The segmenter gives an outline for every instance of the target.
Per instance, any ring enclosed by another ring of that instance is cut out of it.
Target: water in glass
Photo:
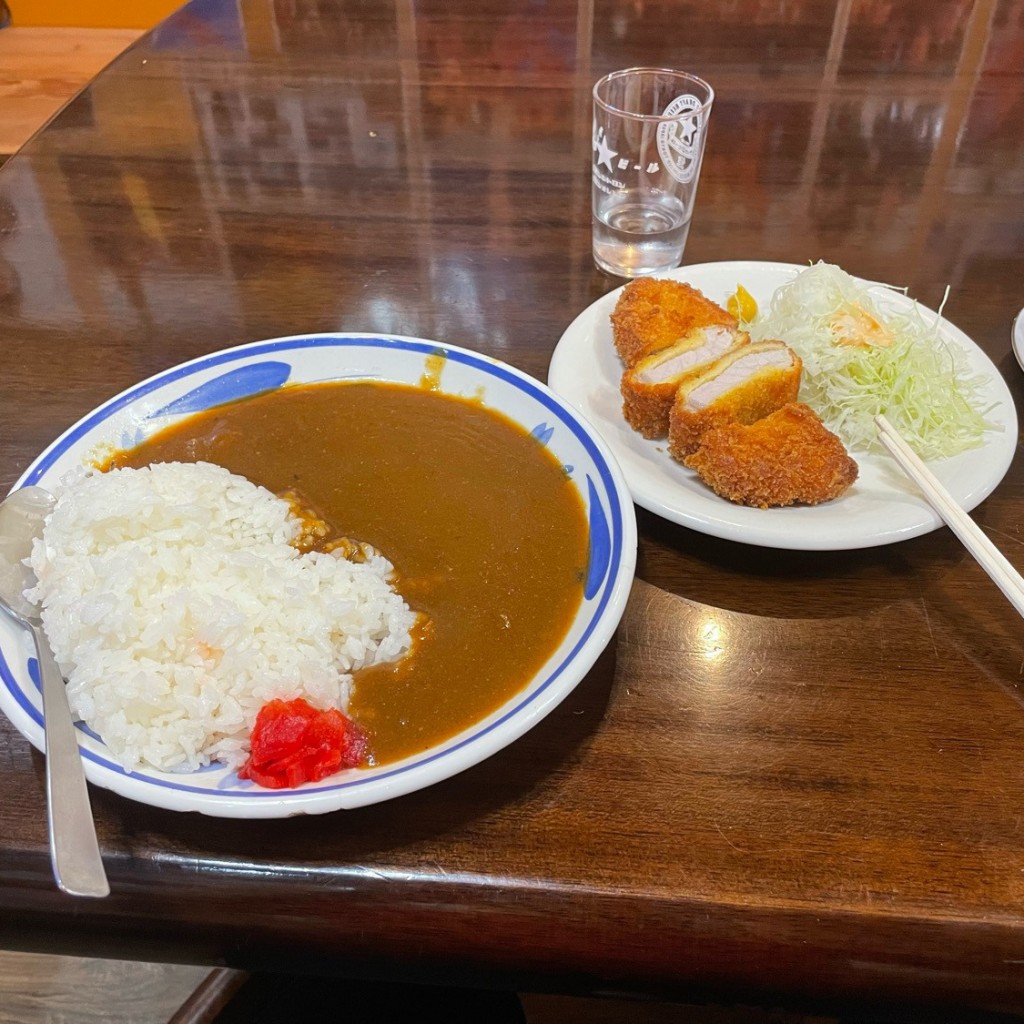
[[[690,225],[682,201],[671,195],[652,196],[649,192],[631,191],[600,196],[595,205],[593,247],[595,261],[603,269],[618,276],[633,277],[660,273],[680,265]]]

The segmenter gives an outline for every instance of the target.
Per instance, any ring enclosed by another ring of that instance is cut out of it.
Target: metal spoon
[[[22,561],[30,555],[33,539],[41,534],[44,521],[56,499],[41,487],[26,487],[12,493],[0,505],[0,608],[32,633],[36,648],[42,687],[46,756],[46,776],[51,862],[59,889],[74,896],[105,897],[110,891],[98,845],[80,752],[68,702],[65,684],[42,627],[39,609],[24,598],[24,590],[34,584],[34,574]]]

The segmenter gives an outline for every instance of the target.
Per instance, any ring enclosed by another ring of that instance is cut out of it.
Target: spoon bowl
[[[43,488],[31,486],[17,490],[0,503],[0,609],[31,633],[36,649],[42,689],[46,754],[46,780],[51,861],[59,889],[75,896],[104,897],[110,892],[98,844],[78,742],[68,701],[65,684],[42,626],[39,609],[25,597],[25,591],[34,584],[34,575],[24,561],[30,555],[34,539],[41,535],[46,516],[56,500]]]

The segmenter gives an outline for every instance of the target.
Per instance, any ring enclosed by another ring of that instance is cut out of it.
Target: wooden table
[[[134,381],[191,357],[244,341],[322,329],[402,333],[478,348],[544,379],[552,349],[575,314],[618,283],[595,270],[590,255],[590,84],[604,71],[639,63],[683,67],[709,77],[718,94],[686,262],[743,258],[837,262],[853,273],[904,285],[930,307],[951,287],[946,314],[992,356],[1021,404],[1021,374],[1010,351],[1010,323],[1024,301],[1024,5],[1020,0],[671,3],[666,0],[431,0],[370,3],[196,0],[131,48],[0,171],[0,487],[7,489],[34,455],[77,418]],[[709,538],[641,512],[637,582],[617,639],[559,710],[502,754],[439,786],[380,806],[310,819],[242,823],[169,813],[94,790],[98,829],[114,892],[105,902],[74,901],[54,889],[46,849],[42,758],[0,721],[0,944],[11,948],[408,978],[827,1007],[897,1007],[946,1020],[984,1010],[1024,1014],[1024,625],[946,529],[883,549],[795,554]],[[1021,460],[975,516],[1014,562],[1024,567]]]

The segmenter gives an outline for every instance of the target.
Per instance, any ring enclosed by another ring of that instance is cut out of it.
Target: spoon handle
[[[99,849],[80,752],[63,678],[42,629],[33,625],[32,629],[37,649],[42,687],[46,750],[46,773],[49,834],[52,866],[59,888],[70,895],[92,897],[106,897],[110,890]]]

